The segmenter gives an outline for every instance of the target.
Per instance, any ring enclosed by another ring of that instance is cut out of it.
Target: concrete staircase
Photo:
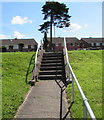
[[[40,81],[36,83],[36,86],[32,87],[31,88],[31,89],[25,100],[19,109],[17,114],[16,114],[15,118],[28,118],[39,119],[37,118],[44,119],[58,119],[56,120],[60,119],[66,115],[67,112],[68,114],[67,108],[68,106],[66,100],[66,96],[65,91],[64,91],[67,85],[66,78],[64,61],[64,57],[62,52],[58,53],[51,52],[47,52],[43,54],[38,79],[40,79]],[[59,86],[56,82],[60,84],[61,88]],[[67,116],[68,120],[69,120],[69,116]]]
[[[54,53],[56,52],[46,52],[43,54],[42,63],[41,61],[41,66],[38,79],[43,80],[60,80],[64,81],[66,79],[65,75],[64,60],[62,53],[60,52]]]

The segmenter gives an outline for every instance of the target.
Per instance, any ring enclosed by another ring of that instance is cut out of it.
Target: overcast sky
[[[35,38],[38,43],[43,37],[43,35],[39,30],[38,32],[39,26],[39,25],[43,23],[43,16],[41,10],[42,6],[46,3],[44,2],[2,2],[2,21],[0,25],[1,27],[2,25],[2,31],[0,31],[0,38]],[[63,2],[62,0],[60,1],[64,3],[66,4],[66,5],[69,9],[69,15],[71,15],[70,23],[71,23],[70,27],[61,29],[57,28],[55,30],[55,37],[65,37],[63,36],[72,37],[78,37],[79,39],[82,37],[101,37],[102,35],[102,2]],[[54,32],[53,35],[54,37]]]

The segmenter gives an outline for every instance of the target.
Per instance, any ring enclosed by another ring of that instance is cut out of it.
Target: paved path
[[[57,84],[54,80],[47,80],[45,81],[41,81],[37,82],[35,86],[33,86],[28,95],[23,103],[20,107],[17,113],[16,118],[59,118],[60,116],[60,89]],[[63,96],[64,94],[63,101],[63,114],[65,114],[67,110],[67,104],[65,94],[64,92]]]

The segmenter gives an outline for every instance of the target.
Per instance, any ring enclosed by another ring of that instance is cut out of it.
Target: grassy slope
[[[26,71],[27,71],[30,59],[31,59],[31,56],[35,53],[31,52],[25,53],[19,52],[15,52],[17,53],[3,53],[2,56],[2,75],[3,73],[2,78],[2,105],[3,103],[2,112],[3,118],[12,118],[15,114],[19,105],[23,102],[25,96],[30,87],[30,85],[26,85],[25,80]]]
[[[86,97],[87,97],[91,107],[97,119],[102,117],[102,51],[71,51],[67,54],[69,54],[69,60],[76,76],[81,86],[83,91],[84,91]],[[71,113],[74,118],[83,118],[82,106],[82,102],[80,97],[81,97],[76,86],[75,87],[75,102],[71,109]],[[69,98],[70,98],[71,92],[71,85],[70,85],[67,90]]]
[[[0,118],[1,120],[2,112],[2,81],[1,77],[2,71],[2,64],[1,66],[2,59],[2,55],[0,53]]]

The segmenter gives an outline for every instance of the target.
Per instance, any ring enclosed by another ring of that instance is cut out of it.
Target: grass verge
[[[68,52],[69,58],[70,63],[77,78],[85,95],[86,96],[91,107],[97,119],[98,118],[102,118],[102,52],[100,49],[99,51],[95,50],[90,50],[92,51],[70,51]],[[72,107],[71,110],[71,114],[73,118],[83,118],[83,104],[81,96],[75,83],[75,102]],[[71,93],[72,89],[70,84],[67,89],[68,96],[69,100],[69,103],[71,100]]]
[[[28,68],[31,57],[34,53],[35,52],[17,52],[13,53],[2,53],[2,118],[13,118],[16,113],[19,106],[23,101],[25,97],[25,96],[28,91],[30,87],[30,85],[26,84],[25,81],[26,77],[26,73]]]

